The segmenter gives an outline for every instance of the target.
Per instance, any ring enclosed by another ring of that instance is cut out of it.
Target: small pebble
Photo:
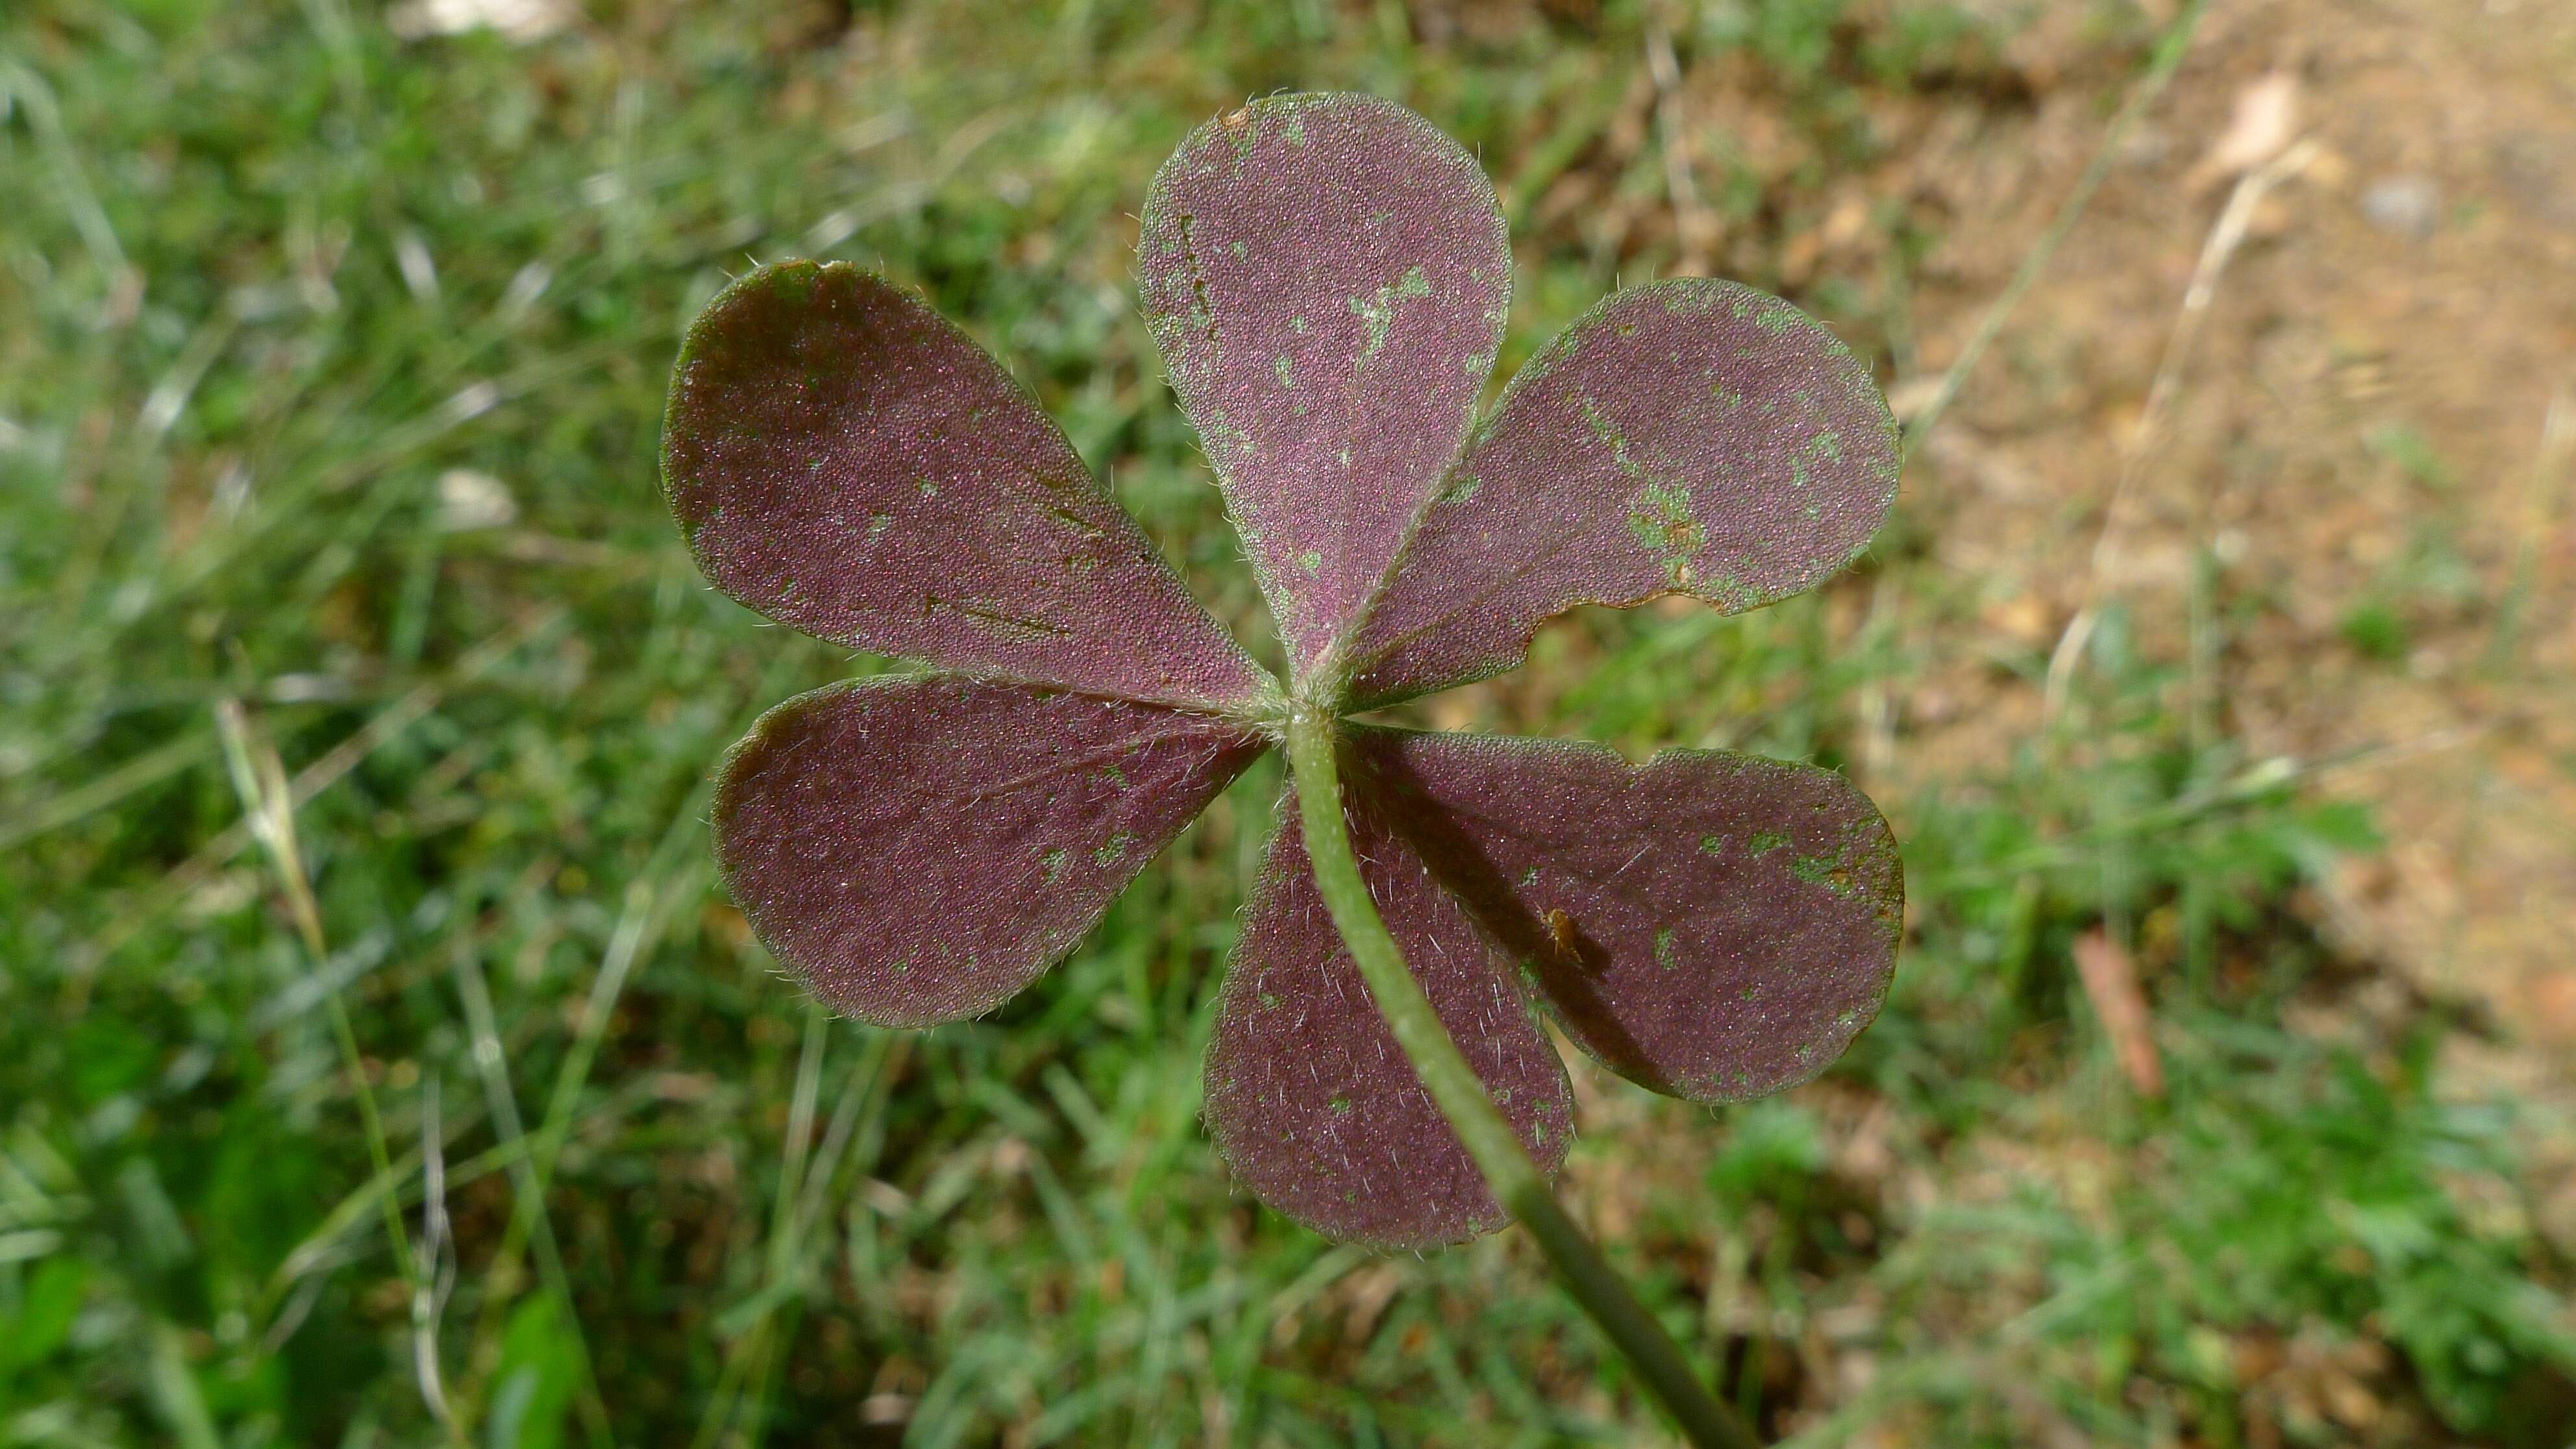
[[[2418,175],[2397,175],[2378,180],[2365,192],[2361,204],[2365,217],[2381,230],[2419,240],[2429,238],[2437,229],[2441,204],[2440,190],[2431,179]]]
[[[444,532],[464,532],[508,526],[518,518],[518,507],[508,486],[492,475],[462,468],[450,468],[437,479],[438,504],[437,525]]]

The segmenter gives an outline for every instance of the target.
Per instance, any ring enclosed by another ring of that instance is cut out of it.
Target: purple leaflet
[[[1701,1101],[1740,1100],[1774,1093],[1820,1073],[1876,1015],[1889,986],[1902,921],[1902,872],[1892,834],[1871,801],[1831,771],[1735,753],[1668,750],[1641,768],[1598,744],[1355,728],[1354,782],[1524,970],[1524,978],[1587,1053],[1652,1090]]]
[[[929,661],[963,671],[1199,707],[1235,706],[1267,695],[1273,686],[1191,596],[1126,513],[1102,491],[1059,430],[987,353],[918,300],[854,266],[792,262],[763,268],[719,294],[692,326],[675,369],[665,427],[665,479],[670,504],[705,575],[731,597],[777,620],[834,643]]]
[[[766,945],[828,1006],[879,1026],[924,1026],[976,1016],[1002,1003],[1073,947],[1142,868],[1265,747],[1262,739],[1216,719],[1138,703],[936,675],[897,675],[823,688],[772,708],[723,763],[713,811],[717,853],[728,889]]]
[[[1519,663],[1540,623],[1580,603],[1626,606],[1681,591],[1738,613],[1809,589],[1860,554],[1895,499],[1899,458],[1894,422],[1866,367],[1829,333],[1786,302],[1729,282],[1682,278],[1619,291],[1556,336],[1511,382],[1408,544],[1351,649],[1353,708],[1367,708],[1499,673]]]
[[[1223,990],[1218,1025],[1206,1062],[1206,1116],[1210,1131],[1237,1178],[1273,1208],[1336,1239],[1389,1248],[1423,1248],[1456,1242],[1500,1226],[1508,1220],[1382,1020],[1314,885],[1292,792],[1284,799]],[[1380,911],[1449,1031],[1544,1170],[1554,1172],[1572,1137],[1570,1091],[1563,1068],[1488,942],[1407,847],[1364,810],[1351,810],[1352,842]]]
[[[1460,445],[1500,342],[1511,275],[1505,224],[1491,187],[1469,154],[1420,117],[1392,102],[1354,94],[1300,94],[1263,99],[1194,131],[1156,175],[1144,211],[1138,263],[1144,308],[1178,393],[1217,473],[1298,674],[1303,674],[1355,618]]]

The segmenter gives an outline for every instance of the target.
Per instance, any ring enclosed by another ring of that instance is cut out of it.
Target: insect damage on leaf
[[[1672,588],[1687,588],[1691,582],[1691,559],[1706,538],[1706,531],[1691,514],[1689,489],[1650,480],[1630,499],[1628,525],[1639,546],[1660,558]]]

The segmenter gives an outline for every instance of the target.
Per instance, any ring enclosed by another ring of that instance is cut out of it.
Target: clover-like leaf
[[[787,263],[763,268],[723,291],[693,324],[675,368],[665,429],[665,479],[670,504],[705,575],[739,603],[830,642],[989,675],[1193,706],[1237,705],[1270,692],[1269,680],[1191,596],[1128,515],[1103,492],[1060,431],[991,357],[928,306],[876,277],[846,264]]]
[[[1472,432],[1468,422],[1499,341],[1511,270],[1499,208],[1471,158],[1417,115],[1370,96],[1274,96],[1199,128],[1154,179],[1139,257],[1146,313],[1289,647],[1284,688],[1224,636],[1003,369],[905,292],[847,266],[769,266],[723,292],[694,326],[674,374],[665,450],[667,493],[707,577],[750,607],[833,642],[928,660],[948,671],[833,686],[773,709],[723,765],[713,823],[727,884],[765,943],[827,1004],[881,1025],[925,1025],[989,1011],[1074,946],[1141,867],[1263,748],[1291,737],[1300,773],[1339,771],[1356,866],[1327,851],[1337,909],[1367,896],[1386,926],[1363,974],[1333,922],[1294,806],[1282,809],[1224,986],[1205,1079],[1208,1126],[1236,1175],[1266,1202],[1334,1237],[1395,1248],[1450,1243],[1500,1224],[1503,1210],[1382,1013],[1409,1013],[1408,1040],[1431,1028],[1397,973],[1406,969],[1543,1172],[1563,1159],[1571,1095],[1532,1002],[1601,1062],[1654,1090],[1710,1102],[1759,1095],[1814,1076],[1869,1022],[1886,993],[1901,921],[1902,876],[1877,809],[1831,771],[1731,754],[1672,750],[1637,768],[1600,746],[1387,731],[1348,715],[1510,668],[1542,622],[1574,606],[1685,593],[1740,611],[1808,589],[1863,549],[1894,496],[1895,433],[1866,368],[1790,305],[1724,282],[1672,281],[1618,292],[1546,346]],[[1474,1098],[1431,1057],[1446,1102]]]
[[[1618,291],[1551,340],[1513,379],[1413,535],[1351,649],[1354,708],[1366,708],[1499,673],[1518,664],[1539,624],[1581,603],[1629,606],[1663,593],[1686,593],[1735,613],[1800,593],[1849,564],[1877,531],[1894,499],[1899,461],[1893,420],[1867,369],[1835,338],[1788,303],[1729,282],[1680,278]]]
[[[921,1026],[976,1016],[1000,1004],[1073,947],[1140,870],[1265,747],[1260,737],[1218,719],[1149,705],[936,675],[884,676],[807,693],[770,710],[726,759],[713,810],[717,853],[729,889],[762,939],[826,1004],[879,1026]]]
[[[1365,729],[1355,731],[1354,782],[1481,924],[1521,965],[1528,983],[1578,1045],[1610,1068],[1655,1091],[1707,1102],[1766,1096],[1815,1076],[1875,1017],[1888,989],[1902,922],[1903,879],[1892,834],[1872,803],[1832,771],[1729,752],[1668,750],[1641,768],[1592,743]]]
[[[1211,1133],[1237,1177],[1276,1209],[1338,1239],[1389,1248],[1424,1248],[1464,1240],[1507,1220],[1480,1173],[1399,1048],[1317,893],[1291,790],[1254,887],[1206,1063],[1206,1116]],[[1554,1172],[1571,1140],[1570,1092],[1562,1064],[1535,1023],[1492,943],[1364,799],[1347,811],[1356,853],[1375,902],[1444,1025],[1544,1171]]]
[[[1297,672],[1303,672],[1354,620],[1458,449],[1498,348],[1510,293],[1506,227],[1492,188],[1467,152],[1411,111],[1374,97],[1331,93],[1262,99],[1193,132],[1154,178],[1143,215],[1138,268],[1145,310],[1173,383],[1213,463]]]

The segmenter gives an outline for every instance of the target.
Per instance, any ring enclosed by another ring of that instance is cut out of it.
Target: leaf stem
[[[1708,1389],[1674,1343],[1556,1199],[1549,1184],[1439,1019],[1380,916],[1357,866],[1344,817],[1338,774],[1339,723],[1330,713],[1301,706],[1288,718],[1287,753],[1297,791],[1305,845],[1321,895],[1378,1009],[1433,1100],[1453,1128],[1502,1206],[1532,1234],[1574,1299],[1605,1333],[1693,1445],[1707,1449],[1755,1449],[1759,1441]]]

